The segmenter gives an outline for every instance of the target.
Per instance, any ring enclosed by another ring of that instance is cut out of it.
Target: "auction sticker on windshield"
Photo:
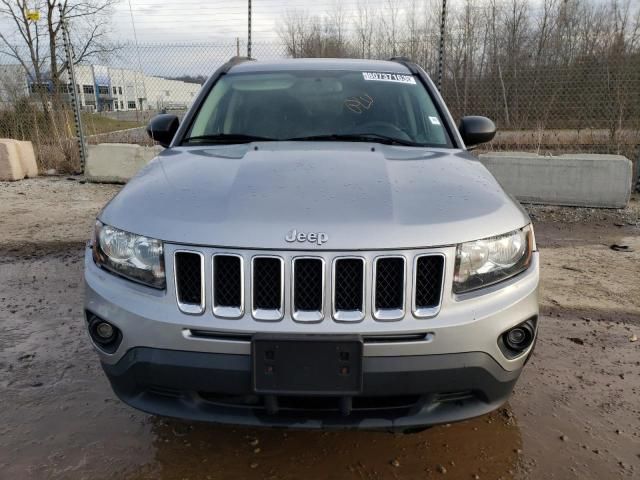
[[[380,81],[401,83],[410,84],[416,84],[415,78],[411,75],[407,75],[392,73],[368,72],[363,72],[363,77],[365,81]]]

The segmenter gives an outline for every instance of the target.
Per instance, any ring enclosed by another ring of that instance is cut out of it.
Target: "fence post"
[[[251,59],[252,52],[251,54],[252,42],[251,36],[252,32],[251,24],[252,18],[252,4],[251,0],[248,0],[248,34],[247,53],[247,57]]]
[[[440,92],[441,90],[443,72],[443,68],[445,49],[446,18],[446,0],[442,0],[442,10],[441,17],[440,38],[439,51],[438,68],[438,72],[437,87]]]
[[[636,191],[640,193],[640,144],[638,144],[636,150],[637,154],[636,157],[635,166],[637,174],[636,185]]]
[[[71,83],[71,101],[74,113],[74,120],[78,142],[79,153],[80,157],[80,173],[84,175],[86,159],[86,148],[81,116],[80,111],[80,104],[78,96],[77,86],[75,74],[72,49],[66,21],[63,15],[62,3],[58,4],[60,20],[62,27],[64,48],[67,60],[67,66]]]

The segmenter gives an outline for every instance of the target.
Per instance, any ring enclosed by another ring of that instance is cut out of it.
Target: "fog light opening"
[[[107,353],[114,353],[121,341],[122,337],[121,331],[117,327],[93,314],[87,312],[87,317],[89,333],[93,341],[99,348]]]
[[[506,331],[499,337],[498,342],[501,349],[507,358],[515,358],[530,347],[534,340],[535,336],[535,319],[530,319]]]

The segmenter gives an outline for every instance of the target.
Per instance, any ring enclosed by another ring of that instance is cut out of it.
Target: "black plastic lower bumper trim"
[[[165,350],[139,347],[131,350],[115,365],[102,364],[117,396],[131,406],[150,413],[193,420],[235,424],[309,428],[353,428],[399,430],[457,421],[485,414],[497,408],[507,400],[520,374],[520,370],[506,371],[486,353],[478,352],[437,355],[390,357],[364,357],[363,362],[363,392],[347,401],[342,398],[336,399],[335,409],[326,406],[333,405],[330,398],[320,399],[316,402],[302,401],[297,406],[295,397],[259,396],[252,391],[251,356]],[[355,408],[359,405],[369,405],[369,408]],[[297,408],[282,408],[290,404]]]

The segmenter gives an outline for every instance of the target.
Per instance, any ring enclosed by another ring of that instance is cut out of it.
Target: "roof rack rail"
[[[389,57],[388,61],[399,63],[409,69],[412,74],[417,74],[418,72],[417,68],[414,62],[409,58],[405,56],[394,56],[390,58]]]
[[[233,56],[220,68],[221,72],[226,73],[234,66],[241,63],[249,61],[255,61],[255,59],[249,57],[243,56]]]

